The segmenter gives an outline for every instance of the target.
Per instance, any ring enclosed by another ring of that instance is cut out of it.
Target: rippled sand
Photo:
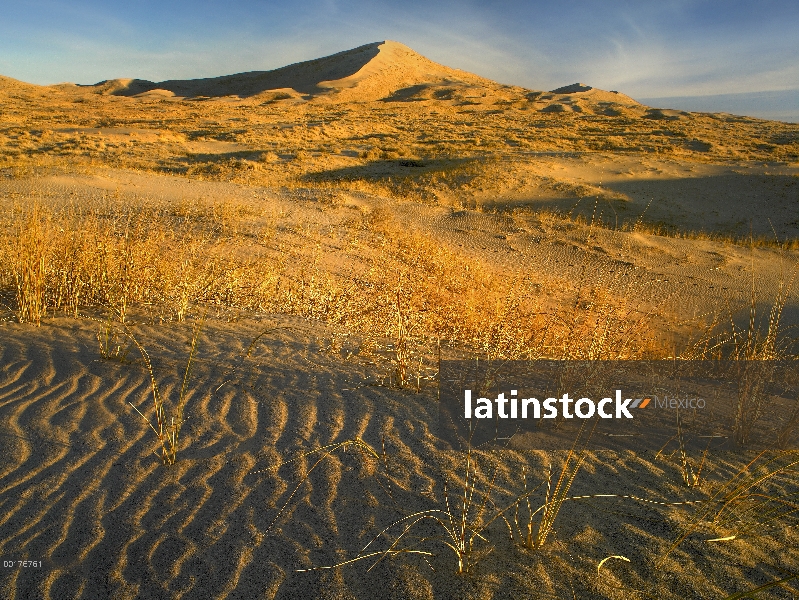
[[[436,554],[428,559],[411,553],[385,559],[369,572],[373,559],[333,570],[295,572],[350,559],[383,528],[414,511],[446,508],[442,485],[448,480],[451,503],[463,487],[463,454],[435,438],[436,390],[423,384],[420,393],[378,385],[388,365],[328,349],[328,331],[303,321],[252,317],[232,324],[212,317],[201,331],[177,464],[166,468],[155,455],[156,438],[128,403],[152,415],[148,374],[133,348],[124,363],[99,359],[96,322],[54,318],[40,328],[4,323],[0,329],[0,405],[2,454],[0,552],[4,560],[42,560],[42,568],[3,569],[2,598],[504,598],[573,597],[629,597],[613,585],[648,591],[664,598],[715,597],[777,578],[774,555],[784,568],[797,568],[799,540],[795,528],[779,527],[767,537],[724,544],[707,544],[708,532],[694,534],[657,569],[652,563],[678,535],[678,525],[692,514],[690,507],[663,507],[622,500],[595,500],[564,507],[547,547],[535,553],[513,545],[500,518],[487,531],[491,543],[475,545],[491,550],[469,575],[456,576],[454,557],[439,540],[409,542]],[[631,453],[591,455],[572,488],[573,494],[631,494],[666,503],[702,499],[707,492],[690,490],[681,483],[678,462]],[[132,329],[149,351],[163,395],[175,398],[193,334],[190,325],[132,325]],[[499,506],[523,491],[521,467],[541,481],[551,460],[557,472],[564,456],[506,450],[475,452],[479,473],[487,479],[494,463],[500,465],[492,498]],[[275,467],[310,450],[358,436],[388,457],[385,464],[352,447],[323,459],[305,480],[318,455]],[[705,476],[717,479],[732,474],[736,460],[714,459]],[[595,565],[608,555],[625,555],[632,563],[607,565],[600,580]],[[439,530],[421,527],[417,536],[438,535]],[[252,339],[265,331],[247,357]],[[381,539],[376,549],[387,549],[389,542]]]

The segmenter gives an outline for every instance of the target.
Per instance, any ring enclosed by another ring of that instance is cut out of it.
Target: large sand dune
[[[119,95],[135,95],[160,90],[181,97],[207,96],[211,97],[232,95],[246,97],[274,90],[288,90],[307,96],[335,96],[338,101],[360,100],[366,101],[384,98],[403,88],[425,84],[492,85],[492,82],[466,72],[443,66],[423,57],[401,43],[390,41],[369,44],[322,58],[291,65],[270,71],[256,71],[206,79],[154,82],[132,79],[117,79],[104,82],[93,86],[103,93]]]

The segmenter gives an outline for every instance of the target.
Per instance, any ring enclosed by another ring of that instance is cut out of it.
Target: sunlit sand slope
[[[429,60],[399,42],[385,41],[370,44],[322,58],[291,65],[270,71],[256,71],[207,79],[162,81],[157,83],[133,79],[113,79],[94,86],[101,93],[130,96],[160,90],[171,95],[184,97],[233,95],[247,97],[271,90],[287,90],[306,95],[336,95],[339,101],[353,100],[368,101],[386,97],[399,89],[421,84],[435,84],[439,83],[496,85],[487,80],[463,71],[449,68]]]

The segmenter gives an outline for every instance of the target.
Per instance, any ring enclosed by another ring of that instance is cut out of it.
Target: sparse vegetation
[[[482,556],[491,551],[488,530],[492,523],[505,516],[514,506],[531,492],[526,493],[501,507],[497,506],[494,496],[496,479],[499,469],[497,464],[488,478],[481,477],[476,454],[469,443],[464,455],[462,490],[455,493],[446,477],[443,483],[443,503],[441,507],[406,514],[383,529],[368,542],[354,557],[333,565],[302,570],[335,569],[367,559],[375,559],[369,571],[387,557],[404,554],[413,554],[432,557],[434,552],[424,549],[430,545],[439,545],[451,553],[455,561],[455,572],[462,575],[472,573],[475,566]],[[391,489],[391,475],[385,450],[382,457],[389,490]],[[425,523],[432,523],[435,533],[416,533]],[[377,549],[382,543],[388,548]]]
[[[154,421],[149,418],[133,404],[129,402],[130,406],[141,416],[157,437],[161,452],[160,458],[164,465],[172,465],[176,463],[180,440],[180,434],[184,421],[183,415],[189,390],[188,386],[197,347],[198,338],[203,324],[202,320],[195,324],[189,355],[178,395],[170,415],[167,411],[165,399],[161,392],[157,382],[155,373],[148,353],[128,327],[123,325],[126,334],[134,344],[140,353],[150,378],[150,385],[155,416]]]
[[[729,542],[744,536],[764,535],[768,529],[799,511],[799,490],[789,488],[787,493],[775,485],[779,483],[794,483],[799,461],[797,452],[773,452],[763,451],[728,480],[721,483],[709,499],[701,503],[695,515],[688,523],[679,537],[662,556],[663,560],[691,535],[702,527],[711,527],[718,531],[724,532],[724,536],[706,540],[710,542]]]

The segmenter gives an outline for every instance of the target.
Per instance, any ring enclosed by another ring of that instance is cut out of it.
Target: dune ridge
[[[420,55],[401,43],[392,40],[372,43],[317,59],[293,64],[270,71],[254,71],[211,78],[154,82],[137,79],[115,79],[101,82],[93,86],[100,93],[114,95],[133,96],[158,90],[182,97],[213,97],[230,95],[248,97],[274,90],[290,90],[298,94],[314,97],[335,95],[339,101],[367,101],[381,99],[402,88],[415,85],[448,83],[490,86],[493,82],[475,75],[438,64]]]

